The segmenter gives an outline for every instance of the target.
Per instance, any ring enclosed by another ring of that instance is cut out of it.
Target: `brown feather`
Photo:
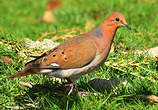
[[[26,68],[20,72],[14,74],[8,77],[11,78],[19,78],[23,76],[32,75],[30,74],[35,74],[43,70],[46,70],[43,68],[27,68],[29,69]],[[53,70],[52,69],[52,71],[53,71]]]
[[[8,77],[11,78],[19,78],[23,76],[30,75],[32,73],[28,72],[25,72],[23,69],[23,71],[16,73]]]
[[[61,68],[62,69],[76,68],[81,67],[85,65],[90,63],[92,61],[96,54],[96,45],[94,41],[93,41],[91,37],[86,36],[82,35],[78,36],[77,36],[72,39],[69,40],[54,48],[46,52],[37,58],[25,64],[25,66],[24,70],[13,75],[8,78],[10,78],[19,77],[28,75],[37,73],[44,69],[52,69],[52,71],[56,71],[56,70]],[[51,63],[55,63],[59,65],[59,67],[52,67]],[[80,47],[86,47],[81,49],[80,48]]]
[[[113,39],[115,35],[117,29],[121,26],[128,26],[123,15],[119,13],[115,12],[117,13],[112,13],[101,25],[91,31],[77,36],[72,38],[73,39],[68,40],[56,47],[46,52],[37,58],[31,61],[26,64],[24,70],[14,75],[10,76],[10,78],[25,76],[30,74],[49,72],[56,72],[54,71],[59,70],[78,69],[82,69],[78,71],[80,71],[84,68],[81,68],[85,66],[92,63],[98,54],[100,56],[98,60],[99,61],[94,62],[97,64],[96,67],[101,64],[105,61],[109,53]],[[121,22],[117,22],[116,18],[121,20]],[[44,72],[40,71],[44,70]],[[83,73],[84,71],[80,72]],[[91,69],[90,66],[89,69]],[[87,69],[84,70],[87,71]],[[63,74],[65,74],[64,71]]]
[[[52,64],[52,63],[56,63],[60,66],[58,67],[64,69],[72,68],[76,68],[81,67],[91,62],[95,56],[96,54],[96,45],[92,39],[93,38],[91,38],[87,36],[78,36],[74,38],[69,40],[54,48],[48,51],[42,55],[38,58],[34,60],[33,60],[26,64],[27,68],[28,68],[34,67],[34,65],[39,65],[48,66]],[[86,47],[81,49],[80,48],[80,47]]]

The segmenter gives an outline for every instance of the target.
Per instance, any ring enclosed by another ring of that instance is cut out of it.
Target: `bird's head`
[[[124,16],[121,14],[117,12],[115,12],[111,14],[105,21],[107,25],[111,26],[115,26],[117,28],[123,26],[127,27],[130,31],[131,29],[129,25],[128,25],[126,21]]]

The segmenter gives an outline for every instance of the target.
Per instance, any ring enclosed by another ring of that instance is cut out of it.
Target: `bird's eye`
[[[118,22],[121,20],[118,18],[114,19]]]

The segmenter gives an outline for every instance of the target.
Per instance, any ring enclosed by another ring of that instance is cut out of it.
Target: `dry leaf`
[[[43,21],[50,22],[55,22],[56,20],[53,14],[49,9],[47,12],[46,10],[43,16]]]
[[[146,99],[150,102],[152,103],[156,102],[157,104],[158,100],[158,97],[154,95],[145,95],[141,96],[141,98],[145,98]]]
[[[34,87],[33,86],[32,87],[33,83],[25,82],[20,82],[18,83],[26,87],[30,88]]]
[[[57,0],[52,0],[48,2],[47,1],[46,8],[49,9],[55,9],[60,7],[62,3],[61,1]]]
[[[0,58],[2,61],[12,65],[13,63],[13,59],[10,58],[6,56],[0,56]]]

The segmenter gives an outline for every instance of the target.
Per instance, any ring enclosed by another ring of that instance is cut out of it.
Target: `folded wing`
[[[34,60],[31,61],[26,64],[24,70],[9,77],[12,77],[10,78],[25,76],[30,74],[39,73],[51,72],[55,71],[59,69],[66,69],[79,68],[84,66],[88,64],[93,60],[96,55],[96,45],[94,41],[90,37],[82,35],[80,36],[78,36],[71,39],[50,50],[46,52],[42,55]]]

